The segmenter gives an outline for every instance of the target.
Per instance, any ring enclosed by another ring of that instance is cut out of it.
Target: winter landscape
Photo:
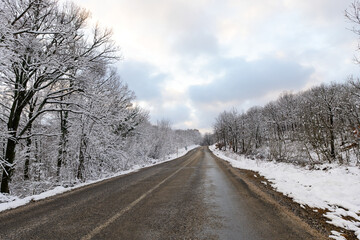
[[[360,0],[320,0],[313,2],[279,0],[269,1],[228,0],[219,2],[210,0],[184,1],[105,0],[100,3],[94,0],[0,0],[0,239],[293,239],[328,239],[347,240],[360,239],[360,82],[359,78]]]

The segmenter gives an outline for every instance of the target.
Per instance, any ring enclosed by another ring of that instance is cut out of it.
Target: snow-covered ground
[[[51,190],[43,192],[43,193],[36,195],[29,196],[24,198],[18,198],[18,197],[0,193],[0,212],[6,210],[18,207],[26,204],[32,201],[35,201],[43,199],[59,194],[81,187],[88,185],[108,179],[114,177],[126,174],[137,171],[143,168],[160,164],[165,162],[170,161],[185,155],[186,153],[195,148],[199,145],[194,145],[183,149],[179,149],[178,152],[167,156],[163,159],[155,160],[147,164],[144,164],[140,166],[138,165],[133,166],[131,169],[124,171],[119,172],[113,175],[103,178],[95,180],[84,182],[86,183],[81,183],[71,187],[67,187],[59,186]]]
[[[276,190],[292,198],[299,203],[314,208],[328,209],[330,211],[324,215],[329,219],[329,223],[342,228],[355,231],[356,236],[360,239],[360,169],[357,167],[350,167],[331,164],[318,165],[313,169],[306,168],[287,163],[282,163],[259,160],[252,160],[241,155],[226,151],[226,152],[215,149],[215,146],[210,146],[210,150],[219,157],[229,162],[233,167],[255,171],[266,178]],[[333,230],[330,238],[342,240],[346,239],[339,233]]]

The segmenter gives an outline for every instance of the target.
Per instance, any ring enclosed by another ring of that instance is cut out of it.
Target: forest
[[[299,93],[284,93],[276,100],[261,107],[253,107],[243,113],[238,113],[235,109],[223,112],[218,116],[214,125],[214,131],[219,148],[230,149],[235,152],[278,161],[285,161],[299,163],[333,163],[348,164],[352,163],[359,164],[360,150],[359,144],[360,138],[360,110],[359,106],[360,86],[360,80],[349,79],[346,83],[340,83],[324,84]]]
[[[0,43],[0,145],[1,193],[15,193],[20,189],[27,189],[28,194],[34,194],[58,185],[71,184],[101,177],[157,159],[164,158],[167,154],[174,153],[180,148],[199,143],[202,138],[198,130],[172,130],[169,120],[161,120],[155,125],[151,124],[147,111],[135,105],[135,93],[129,89],[113,65],[121,59],[119,48],[112,39],[112,34],[110,30],[88,24],[90,13],[70,2],[62,4],[56,1],[46,0],[5,0],[0,2]]]

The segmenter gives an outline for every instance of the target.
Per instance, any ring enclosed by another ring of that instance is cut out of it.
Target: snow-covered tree
[[[87,12],[72,4],[59,5],[56,1],[48,0],[3,0],[0,15],[0,19],[2,19],[0,52],[2,56],[6,56],[6,61],[2,62],[2,69],[0,83],[3,94],[2,104],[6,111],[2,113],[2,118],[7,124],[5,131],[8,135],[5,154],[3,162],[4,171],[2,175],[1,192],[9,192],[8,182],[11,178],[15,156],[15,149],[18,142],[21,138],[29,138],[32,133],[31,128],[37,118],[47,112],[61,111],[65,115],[72,109],[67,109],[68,104],[65,99],[73,93],[81,90],[83,83],[78,81],[77,74],[92,66],[106,63],[115,58],[116,49],[110,38],[110,32],[95,28],[91,38],[85,36],[85,24],[88,17]],[[28,116],[26,120],[24,114]]]
[[[137,164],[141,164],[163,158],[168,154],[176,153],[179,148],[201,143],[201,136],[198,130],[173,130],[168,121],[161,121],[155,126],[148,121],[148,113],[134,104],[135,95],[120,78],[112,63],[118,60],[118,50],[111,38],[111,31],[102,29],[97,26],[93,28],[87,27],[88,12],[71,3],[62,4],[54,0],[1,0],[0,5],[0,63],[0,142],[1,192],[9,193],[10,185],[15,189],[28,189],[36,193],[53,185],[68,184],[89,179],[94,179],[122,170],[128,169]]]

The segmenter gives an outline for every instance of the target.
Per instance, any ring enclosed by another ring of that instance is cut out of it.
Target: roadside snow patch
[[[60,194],[68,191],[88,185],[118,176],[123,175],[134,172],[146,167],[153,166],[166,162],[170,161],[183,156],[190,151],[199,145],[193,145],[186,148],[179,149],[177,153],[172,154],[168,155],[164,158],[142,166],[135,165],[130,169],[125,171],[121,171],[113,175],[99,179],[95,180],[88,181],[84,183],[80,183],[72,187],[68,187],[58,186],[51,190],[43,192],[43,193],[36,195],[29,196],[21,199],[15,196],[0,193],[0,212],[10,209],[16,208],[20,206],[25,205],[32,201],[36,201]]]
[[[346,240],[346,238],[341,235],[342,234],[336,231],[331,231],[332,235],[328,236],[331,238],[337,240]]]

